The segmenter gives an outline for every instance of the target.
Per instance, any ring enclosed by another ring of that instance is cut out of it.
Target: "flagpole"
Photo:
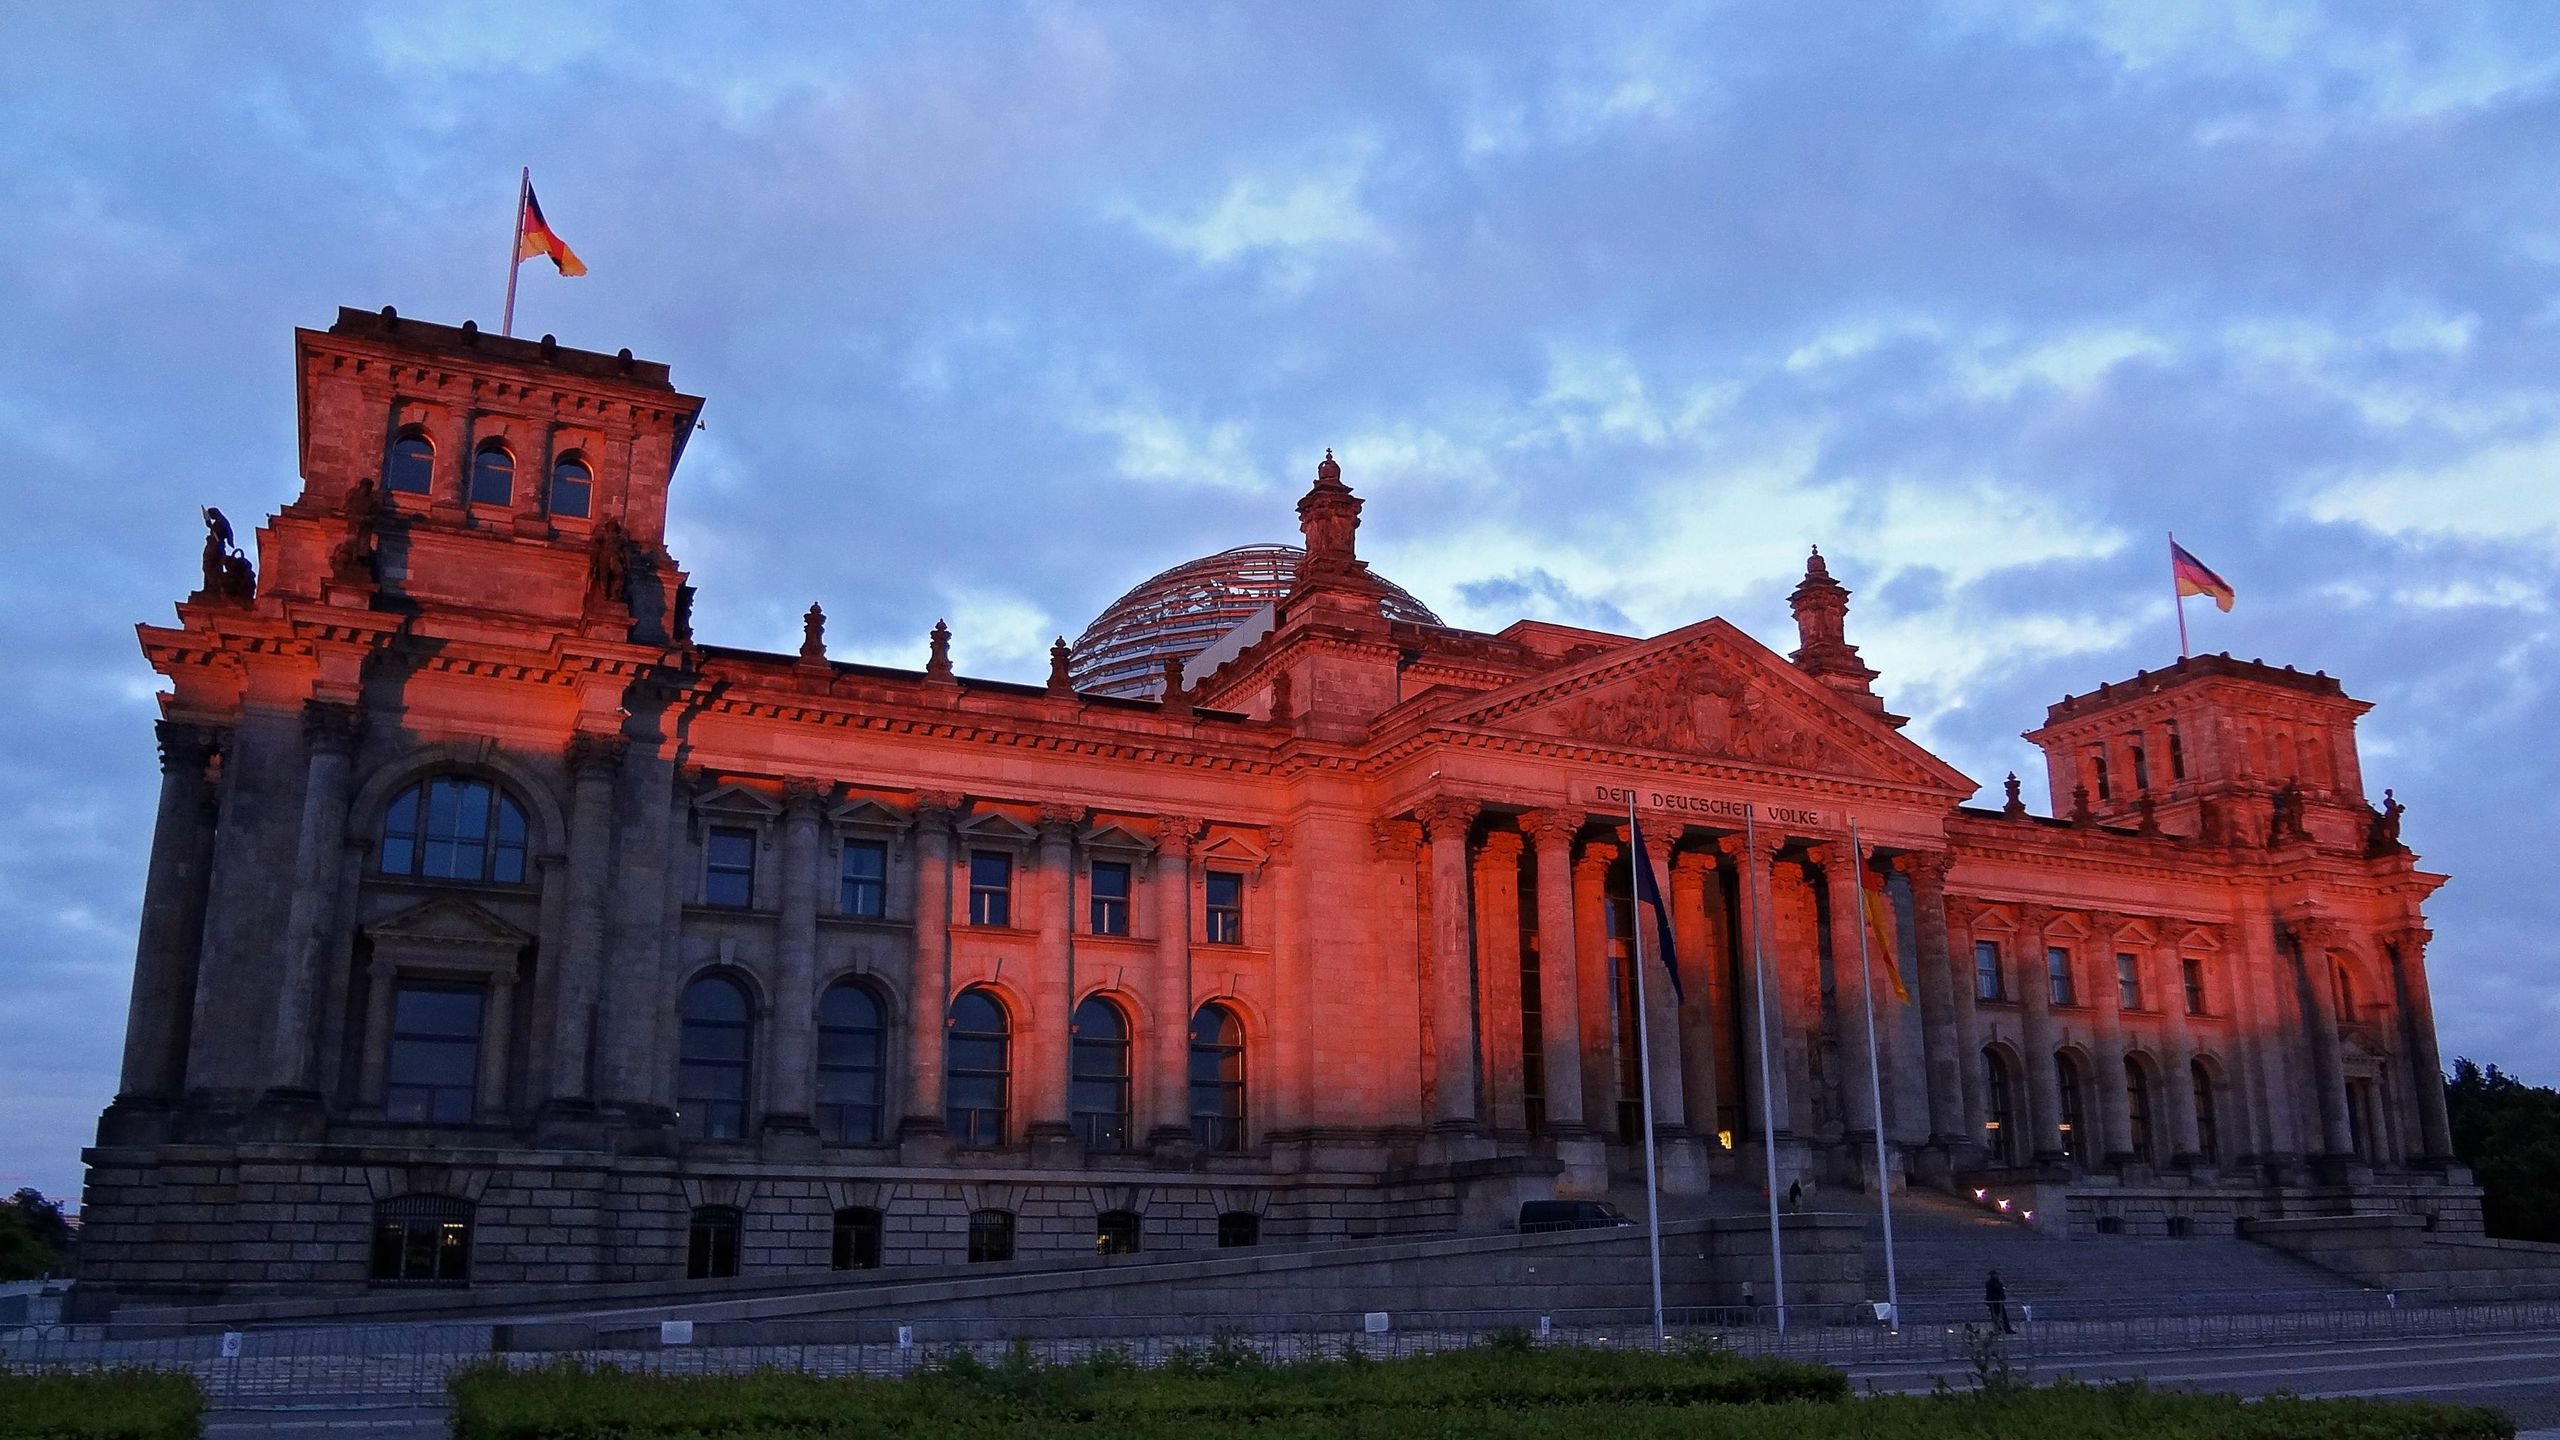
[[[1762,1127],[1777,1330],[1782,1337],[1786,1332],[1787,1310],[1776,1180],[1775,1127],[1770,1062],[1765,938],[1769,897],[1759,878],[1760,853],[1756,844],[1756,803],[1746,807],[1746,846],[1742,882],[1751,889],[1752,937],[1763,1123]]]
[[[2176,611],[2180,643],[2181,659],[2189,658],[2190,653],[2188,633],[2184,618],[2183,606],[2184,592],[2178,581],[2174,532],[2168,532],[2171,549],[2173,592],[2173,606]]]
[[[521,248],[526,198],[529,194],[529,166],[523,168],[520,178],[520,188],[509,249],[508,280],[502,319],[502,336],[512,337],[512,318],[521,260]]]
[[[1855,817],[1850,818],[1850,861],[1857,873],[1857,903],[1862,913],[1856,919],[1867,1037],[1871,1095],[1875,1125],[1876,1169],[1892,1327],[1899,1330],[1898,1289],[1886,1138],[1885,1113],[1881,1095],[1873,979],[1869,940],[1870,917],[1866,914],[1865,859]]]
[[[1631,929],[1633,936],[1642,1103],[1649,1258],[1654,1342],[1658,1347],[1665,1339],[1659,1216],[1659,1198],[1654,1117],[1653,1079],[1649,1050],[1649,1009],[1646,999],[1643,901],[1642,887],[1631,883]],[[1646,867],[1650,877],[1650,858],[1642,846],[1636,816],[1633,787],[1629,791],[1629,832],[1632,864]],[[1658,881],[1654,887],[1660,904]]]

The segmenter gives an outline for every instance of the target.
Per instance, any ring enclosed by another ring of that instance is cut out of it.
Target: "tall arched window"
[[[2127,1107],[2130,1150],[2136,1158],[2147,1164],[2154,1160],[2150,1091],[2140,1062],[2129,1055],[2124,1063],[2124,1079]]]
[[[482,443],[474,453],[468,488],[469,502],[475,505],[512,505],[513,457],[502,443],[493,440]]]
[[[2078,1066],[2068,1057],[2058,1053],[2052,1059],[2056,1072],[2060,1109],[2058,1138],[2061,1150],[2065,1156],[2085,1163],[2088,1158],[2089,1146],[2084,1124],[2084,1091]]]
[[[1074,1012],[1071,1027],[1071,1125],[1088,1150],[1100,1152],[1122,1151],[1130,1145],[1130,1030],[1120,1007],[1097,995],[1086,1000]]]
[[[420,782],[395,797],[385,814],[379,868],[384,874],[521,884],[525,877],[527,826],[524,810],[512,798],[486,781],[460,776],[436,776]]]
[[[402,429],[387,448],[382,486],[386,492],[426,494],[432,486],[434,447],[420,428],[412,426]]]
[[[818,1012],[817,1124],[824,1139],[847,1143],[869,1144],[881,1141],[884,1103],[883,1086],[886,1032],[880,1002],[869,989],[852,981],[832,985],[821,997]]]
[[[680,1068],[677,1091],[678,1133],[700,1139],[736,1139],[745,1136],[751,1072],[751,1012],[747,992],[736,981],[717,975],[696,980],[685,990],[680,1007]]]
[[[948,1012],[946,1035],[946,1126],[955,1144],[971,1147],[991,1147],[1004,1143],[1009,1085],[1010,1020],[1002,1004],[988,991],[972,988],[955,997]]]
[[[1243,1028],[1230,1009],[1211,1003],[1196,1012],[1191,1028],[1190,1059],[1190,1105],[1193,1140],[1203,1149],[1214,1152],[1238,1152],[1245,1147],[1245,1053]]]
[[[579,452],[570,451],[557,458],[552,467],[548,506],[549,512],[556,517],[583,518],[590,514],[592,473]]]
[[[1986,1101],[1985,1144],[1994,1164],[2008,1165],[2018,1164],[2018,1128],[2015,1118],[2015,1088],[2009,1066],[1997,1051],[1985,1050],[1982,1055],[1984,1068]]]
[[[2197,1150],[2200,1159],[2209,1164],[2219,1164],[2219,1136],[2215,1089],[2209,1070],[2200,1059],[2190,1064],[2197,1132]]]
[[[2334,979],[2334,998],[2337,1016],[2340,1021],[2353,1021],[2356,1017],[2356,1002],[2353,982],[2346,966],[2342,963],[2331,966]]]

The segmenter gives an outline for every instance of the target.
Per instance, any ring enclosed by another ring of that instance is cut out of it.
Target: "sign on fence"
[[[896,1339],[897,1347],[902,1350],[912,1349],[914,1345],[914,1336],[913,1327],[908,1325],[897,1326]]]
[[[220,1356],[224,1359],[237,1359],[241,1355],[243,1336],[241,1332],[224,1332],[220,1339]]]
[[[680,1346],[692,1344],[694,1339],[694,1322],[690,1320],[663,1320],[660,1326],[660,1344],[667,1346]]]
[[[1389,1312],[1365,1312],[1364,1317],[1364,1329],[1366,1333],[1375,1334],[1387,1333],[1390,1329]]]

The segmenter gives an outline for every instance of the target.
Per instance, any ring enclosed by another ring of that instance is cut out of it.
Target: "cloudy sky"
[[[1494,628],[1523,615],[1651,633],[1716,613],[1791,649],[1783,597],[1814,541],[1857,594],[1850,630],[1918,737],[1989,786],[2037,757],[2018,737],[2053,699],[2176,657],[2162,534],[2170,529],[2239,587],[2237,611],[2191,615],[2198,646],[2331,671],[2367,700],[2365,773],[2409,802],[2406,838],[2453,882],[2431,905],[2443,1048],[2560,1082],[2554,940],[2560,565],[2560,31],[2544,6],[2174,3],[1726,6],[1200,4],[564,7],[10,4],[0,15],[0,619],[1,1186],[76,1192],[79,1149],[113,1090],[155,776],[153,679],[132,638],[194,583],[201,502],[260,518],[295,492],[289,331],[350,305],[495,326],[518,166],[593,273],[573,282],[527,266],[517,329],[665,360],[710,406],[676,486],[671,544],[698,584],[705,640],[790,649],[815,598],[839,655],[917,666],[938,616],[966,673],[1037,680],[1046,645],[1153,570],[1235,542],[1293,538],[1292,502],[1328,444],[1369,503],[1363,553],[1452,621]]]

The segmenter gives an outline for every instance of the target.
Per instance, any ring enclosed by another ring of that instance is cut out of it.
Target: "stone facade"
[[[1146,700],[1076,692],[1062,644],[1046,686],[959,677],[939,625],[917,672],[830,661],[817,608],[796,656],[729,650],[692,637],[688,578],[662,545],[666,493],[699,407],[657,364],[346,310],[329,332],[297,332],[303,491],[255,533],[256,566],[211,535],[203,587],[141,641],[171,689],[123,1075],[90,1157],[83,1264],[93,1304],[410,1285],[572,1285],[1141,1248],[1192,1249],[1497,1228],[1525,1197],[1601,1193],[1641,1172],[1634,866],[1657,875],[1682,986],[1641,971],[1663,1185],[2032,1185],[2062,1231],[2114,1213],[2238,1220],[2388,1207],[2476,1228],[2476,1199],[2449,1152],[2424,962],[2426,874],[2362,791],[2351,700],[2329,677],[2204,656],[2054,705],[2041,729],[2057,819],[1965,805],[1976,784],[1904,737],[1846,636],[1847,594],[1817,553],[1792,597],[1801,644],[1785,659],[1718,618],[1644,640],[1527,621],[1490,635],[1391,617],[1355,543],[1362,505],[1329,455],[1297,509],[1306,549],[1285,599]]]

